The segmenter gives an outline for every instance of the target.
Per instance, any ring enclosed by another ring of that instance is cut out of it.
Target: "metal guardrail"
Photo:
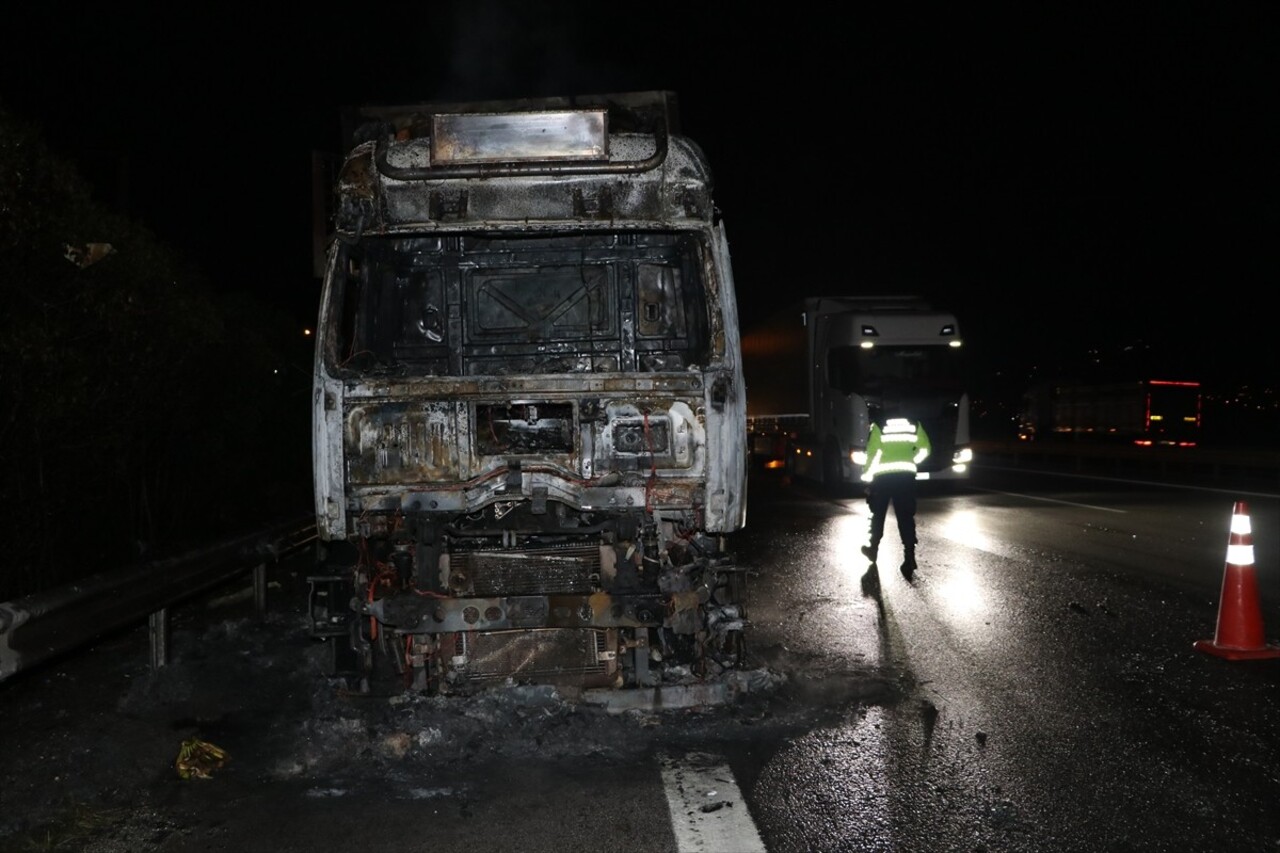
[[[0,604],[0,682],[49,658],[72,650],[96,638],[145,619],[150,620],[153,665],[167,662],[167,608],[206,592],[252,570],[255,574],[255,597],[261,611],[265,606],[265,566],[311,543],[316,537],[314,516],[293,519],[174,558],[107,572],[58,588]]]

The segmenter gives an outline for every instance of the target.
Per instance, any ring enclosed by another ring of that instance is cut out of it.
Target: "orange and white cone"
[[[1215,637],[1211,640],[1199,640],[1194,643],[1195,649],[1230,660],[1248,660],[1280,657],[1280,647],[1266,644],[1265,639],[1254,562],[1251,525],[1247,506],[1244,501],[1237,501],[1234,506]]]

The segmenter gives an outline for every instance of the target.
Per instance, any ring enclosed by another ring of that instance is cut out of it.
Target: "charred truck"
[[[316,341],[313,440],[319,567],[311,582],[311,630],[333,642],[336,669],[364,686],[385,675],[409,689],[461,695],[494,684],[553,684],[613,691],[710,678],[739,666],[743,650],[743,577],[728,548],[728,537],[746,523],[745,400],[735,296],[725,229],[712,198],[712,173],[700,147],[680,132],[674,92],[655,92],[526,101],[369,108],[338,175]]]

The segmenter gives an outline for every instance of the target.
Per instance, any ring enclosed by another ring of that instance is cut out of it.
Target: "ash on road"
[[[275,788],[284,799],[302,792],[320,797],[392,783],[423,791],[452,789],[452,770],[484,762],[515,767],[522,760],[588,759],[607,765],[662,747],[702,749],[715,742],[781,740],[870,702],[895,701],[901,687],[872,672],[847,672],[831,661],[797,659],[779,644],[756,652],[760,666],[740,675],[749,687],[730,705],[679,711],[610,713],[545,686],[509,686],[466,698],[428,696],[413,692],[360,695],[326,674],[327,649],[308,635],[302,584],[296,574],[272,586],[269,613],[259,616],[244,589],[171,612],[170,663],[155,671],[149,665],[146,626],[139,626],[0,685],[0,714],[6,722],[0,745],[0,849],[99,853],[180,847],[209,831],[219,809],[262,800],[261,791]],[[178,773],[177,760],[185,742],[211,743],[227,756],[203,778]],[[279,813],[262,815],[265,821],[280,821]]]

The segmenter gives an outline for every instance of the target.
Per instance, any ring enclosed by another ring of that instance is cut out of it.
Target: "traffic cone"
[[[1238,500],[1234,506],[1215,636],[1213,640],[1199,640],[1194,643],[1195,649],[1230,660],[1254,660],[1280,657],[1280,647],[1268,645],[1265,641],[1255,570],[1250,520],[1246,503]]]

